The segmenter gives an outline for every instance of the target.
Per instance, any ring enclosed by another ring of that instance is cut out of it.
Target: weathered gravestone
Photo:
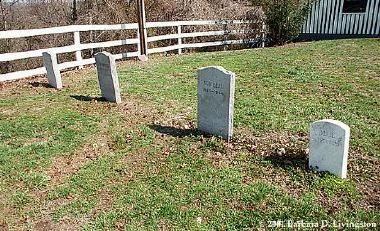
[[[310,126],[310,136],[309,159],[309,167],[318,171],[327,171],[342,178],[346,178],[347,174],[347,167],[348,155],[350,132],[350,128],[345,124],[339,121],[331,120],[326,119],[312,123]]]
[[[97,69],[99,83],[101,91],[102,97],[108,101],[117,103],[121,103],[121,98],[120,93],[119,82],[117,74],[115,58],[110,53],[106,52],[96,53],[95,57]]]
[[[62,87],[62,83],[61,76],[57,61],[57,57],[55,53],[49,52],[43,52],[43,62],[47,72],[48,82],[49,85],[57,89],[61,89]]]
[[[233,116],[234,102],[235,80],[235,74],[226,70],[221,67],[207,67],[198,70],[198,130],[212,135],[221,136],[229,142],[233,135]]]

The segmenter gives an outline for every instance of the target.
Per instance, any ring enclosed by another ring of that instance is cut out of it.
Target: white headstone
[[[55,53],[49,52],[43,52],[43,62],[47,72],[48,82],[49,85],[57,89],[61,89],[62,87],[62,83],[61,76],[57,61],[57,57]]]
[[[318,171],[327,171],[342,178],[347,178],[347,168],[348,154],[350,134],[350,128],[345,124],[339,121],[331,120],[326,119],[312,123],[310,126],[310,136],[309,159],[309,167]]]
[[[102,97],[108,101],[117,103],[121,103],[121,99],[120,92],[118,76],[117,74],[115,58],[110,53],[106,52],[96,53],[95,57],[97,69],[99,83],[101,91]]]
[[[235,74],[226,70],[221,67],[207,67],[198,70],[198,129],[203,132],[213,135],[220,136],[229,141],[233,135],[233,116],[234,102],[235,80]]]

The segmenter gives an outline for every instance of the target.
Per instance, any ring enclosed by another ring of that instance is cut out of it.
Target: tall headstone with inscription
[[[326,119],[312,123],[310,126],[310,136],[309,159],[309,167],[318,171],[327,171],[342,178],[347,178],[347,166],[349,145],[350,133],[350,128],[345,124],[339,121]]]
[[[62,87],[62,83],[61,76],[59,68],[57,61],[57,57],[55,53],[51,52],[43,52],[43,62],[47,72],[48,82],[49,85],[57,89],[61,89]]]
[[[212,135],[221,136],[229,142],[233,135],[233,118],[234,102],[235,80],[235,74],[228,71],[221,67],[207,67],[198,70],[198,130]]]
[[[110,53],[106,52],[96,53],[95,57],[97,69],[99,83],[101,91],[102,97],[108,101],[117,103],[121,103],[121,99],[120,92],[118,76],[117,74],[115,58]]]

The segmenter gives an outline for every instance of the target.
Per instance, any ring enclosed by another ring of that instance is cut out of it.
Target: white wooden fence
[[[130,24],[102,25],[77,25],[58,27],[40,29],[24,30],[0,31],[0,39],[12,39],[21,38],[44,35],[70,33],[74,33],[74,44],[72,45],[20,52],[0,54],[0,62],[12,61],[31,58],[42,57],[42,53],[48,51],[58,54],[75,52],[76,61],[59,63],[59,69],[63,70],[75,67],[82,67],[86,65],[95,63],[95,58],[83,59],[81,50],[90,49],[112,47],[126,45],[136,45],[137,52],[132,52],[113,55],[118,59],[140,56],[139,47],[140,38],[125,39],[121,40],[92,43],[81,43],[80,38],[80,32],[95,31],[103,31],[138,30],[138,23]],[[243,34],[248,31],[242,30],[231,30],[227,31],[227,25],[246,24],[253,22],[238,20],[221,20],[217,21],[184,21],[162,22],[148,22],[146,25],[147,29],[152,28],[173,27],[177,27],[177,33],[155,36],[146,38],[148,43],[153,42],[171,39],[177,39],[178,43],[175,45],[148,49],[148,54],[158,53],[177,50],[180,55],[183,49],[226,45],[233,44],[241,44],[250,42],[244,39],[238,40],[228,40],[198,43],[183,43],[183,38],[190,38],[225,35],[230,34]],[[0,82],[25,78],[46,73],[44,66],[39,68],[2,74],[0,74]],[[224,25],[224,30],[186,33],[182,33],[183,26],[204,26],[207,25]]]

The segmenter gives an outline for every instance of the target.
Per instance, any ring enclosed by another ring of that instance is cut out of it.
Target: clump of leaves
[[[307,0],[250,0],[254,3],[252,4],[262,7],[266,17],[265,21],[267,26],[268,35],[274,44],[283,44],[292,40],[297,37],[304,21],[309,12],[310,7],[313,1]]]
[[[203,146],[203,149],[208,150],[209,150],[221,153],[226,153],[226,147],[222,139],[220,138],[212,137],[209,139],[207,139]]]

